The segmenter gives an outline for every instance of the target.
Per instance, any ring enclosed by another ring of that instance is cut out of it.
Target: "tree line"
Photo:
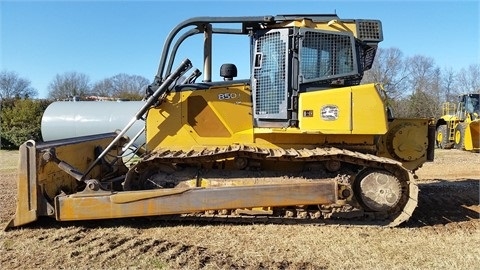
[[[146,86],[149,84],[149,80],[144,77],[137,75],[132,75],[121,73],[108,78],[103,79],[92,84],[86,74],[75,72],[69,72],[62,74],[57,74],[49,85],[48,88],[48,98],[54,100],[66,100],[76,97],[82,99],[88,99],[88,97],[101,97],[122,99],[135,100],[140,100],[143,98]]]
[[[388,96],[388,104],[392,109],[395,117],[418,117],[437,118],[441,116],[441,110],[443,102],[450,101],[456,101],[456,97],[461,94],[480,92],[480,64],[475,63],[456,71],[451,68],[440,68],[433,58],[421,55],[405,56],[401,50],[394,48],[379,48],[371,69],[365,72],[362,83],[377,82],[382,84]],[[79,72],[69,72],[56,75],[48,86],[48,98],[43,100],[34,99],[38,96],[38,91],[31,86],[31,82],[27,79],[19,76],[15,71],[0,71],[1,140],[0,145],[16,147],[28,139],[41,140],[40,127],[42,113],[50,103],[57,100],[71,100],[77,98],[87,100],[93,98],[140,100],[144,97],[145,87],[149,84],[149,80],[141,76],[122,73],[92,83],[87,75]]]
[[[141,100],[144,95],[145,87],[149,84],[149,80],[143,76],[120,73],[111,77],[92,83],[86,74],[78,72],[67,72],[62,74],[57,74],[53,79],[48,86],[48,95],[47,99],[52,100],[68,100],[77,97],[82,99],[86,99],[90,96],[104,97],[135,100]],[[34,98],[38,95],[38,91],[31,86],[31,81],[25,78],[20,77],[16,72],[4,70],[0,72],[0,100],[11,99],[23,99]]]
[[[433,58],[420,55],[416,55],[409,57],[404,56],[401,50],[397,48],[379,48],[373,65],[371,69],[365,72],[362,83],[375,82],[382,83],[387,94],[389,105],[392,107],[395,117],[418,117],[437,118],[441,116],[443,102],[456,102],[458,95],[470,93],[480,93],[480,64],[476,63],[460,69],[459,71],[455,71],[451,68],[440,68],[435,62]]]

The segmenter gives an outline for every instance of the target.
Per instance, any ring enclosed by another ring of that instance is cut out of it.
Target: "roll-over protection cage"
[[[280,127],[297,126],[297,98],[299,93],[314,90],[343,86],[359,85],[364,71],[371,68],[375,56],[377,45],[383,38],[381,22],[377,20],[363,20],[341,19],[335,14],[319,15],[299,14],[301,15],[289,15],[242,17],[195,17],[178,24],[168,35],[163,48],[157,73],[153,82],[148,91],[152,94],[171,72],[179,47],[187,38],[197,34],[204,33],[203,52],[203,83],[209,83],[212,79],[212,34],[243,35],[250,35],[250,77],[255,127]],[[232,24],[240,24],[239,28],[216,28],[217,25],[232,27]],[[321,30],[314,27],[319,24],[326,25]],[[297,26],[302,23],[307,26]]]

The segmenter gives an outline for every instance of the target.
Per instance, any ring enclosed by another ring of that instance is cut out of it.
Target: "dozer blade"
[[[40,216],[54,216],[53,198],[62,192],[75,193],[84,183],[78,181],[75,177],[83,176],[80,172],[84,171],[88,166],[96,157],[96,152],[108,145],[117,134],[115,133],[104,134],[60,140],[37,144],[35,141],[28,141],[21,145],[19,149],[20,155],[17,182],[17,199],[16,213],[12,219],[8,224],[6,228],[20,226],[35,221]],[[103,164],[99,164],[89,175],[89,177],[102,177],[107,173],[113,177],[125,172],[126,170],[122,163],[117,163],[113,166],[117,171],[107,170]],[[57,162],[51,162],[53,154]],[[117,162],[121,162],[120,158]]]
[[[465,133],[465,139],[464,144],[465,150],[472,151],[480,151],[480,119],[477,119],[477,120],[470,122],[466,128]]]

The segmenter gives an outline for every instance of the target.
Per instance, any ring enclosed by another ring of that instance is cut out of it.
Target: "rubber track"
[[[412,216],[413,212],[417,205],[418,197],[418,188],[413,179],[413,175],[408,170],[404,168],[400,162],[391,159],[344,149],[332,148],[334,147],[307,149],[294,149],[272,148],[251,146],[240,144],[234,144],[223,147],[210,147],[196,148],[189,151],[166,149],[159,149],[146,156],[140,163],[147,164],[151,162],[196,164],[215,161],[228,158],[241,157],[262,160],[298,162],[336,160],[365,167],[365,168],[382,169],[389,171],[398,177],[408,189],[408,198],[404,205],[403,209],[399,209],[395,215],[387,220],[377,220],[376,224],[384,226],[394,227],[406,221]]]

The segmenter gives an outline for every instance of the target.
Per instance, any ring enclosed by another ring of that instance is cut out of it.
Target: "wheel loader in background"
[[[171,31],[165,42],[157,75],[147,90],[146,101],[122,128],[115,132],[40,142],[28,141],[20,147],[17,206],[16,214],[7,226],[14,227],[32,222],[42,215],[63,221],[169,215],[180,219],[208,217],[247,220],[256,217],[267,217],[271,220],[284,220],[320,222],[339,222],[396,226],[409,219],[417,204],[418,189],[414,182],[415,171],[428,161],[432,161],[435,142],[435,124],[431,119],[395,119],[386,104],[385,92],[380,84],[360,84],[364,72],[372,67],[378,44],[383,38],[381,21],[375,20],[341,19],[335,15],[279,15],[254,17],[196,17],[182,22]],[[212,59],[219,50],[230,51],[241,44],[211,49],[217,35],[244,35],[251,52],[243,57],[250,60],[249,77],[237,79],[237,67],[229,62],[220,67],[221,80],[212,82]],[[204,35],[202,43],[196,51],[204,56],[200,69],[186,73],[193,65],[188,58],[181,61],[175,58],[180,45],[196,34]],[[132,142],[142,136],[146,138],[139,159],[126,166],[122,158]],[[125,135],[137,121],[144,121],[143,127],[132,139]],[[202,73],[203,82],[195,82]]]
[[[468,94],[460,95],[457,103],[447,102],[443,104],[442,111],[442,116],[436,121],[437,133],[436,140],[438,148],[448,149],[452,148],[470,151],[480,151],[480,106],[479,108],[480,95],[478,94]]]

